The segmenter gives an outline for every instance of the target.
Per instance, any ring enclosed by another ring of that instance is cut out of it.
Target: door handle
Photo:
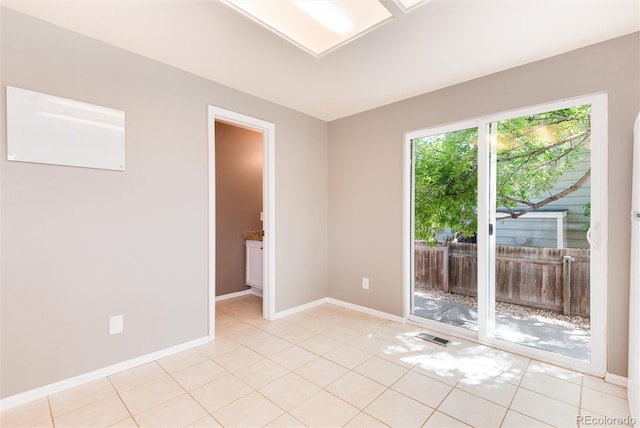
[[[592,249],[598,249],[600,245],[600,239],[599,224],[597,223],[595,224],[589,228],[586,235],[588,243]]]

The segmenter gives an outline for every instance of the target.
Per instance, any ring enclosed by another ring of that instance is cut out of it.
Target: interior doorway
[[[216,301],[233,298],[250,293],[262,298],[262,260],[263,228],[262,221],[263,197],[262,193],[263,141],[262,132],[217,120],[215,124],[216,222]]]
[[[208,106],[209,158],[209,287],[209,340],[215,340],[216,289],[222,284],[217,284],[218,271],[216,261],[218,252],[223,251],[218,245],[217,232],[218,220],[216,212],[217,189],[221,189],[224,183],[217,183],[216,174],[216,127],[219,132],[233,130],[250,136],[257,135],[261,136],[261,156],[254,156],[244,160],[249,163],[261,162],[261,165],[253,165],[253,169],[260,168],[262,172],[261,183],[261,206],[253,207],[256,217],[253,228],[256,233],[260,227],[263,231],[262,252],[262,292],[263,296],[262,313],[264,319],[273,319],[275,315],[275,209],[274,199],[275,179],[274,169],[275,147],[275,124],[214,106]],[[239,236],[235,246],[244,246],[244,236]],[[244,165],[249,169],[251,169],[251,165]],[[244,269],[239,275],[244,276]]]

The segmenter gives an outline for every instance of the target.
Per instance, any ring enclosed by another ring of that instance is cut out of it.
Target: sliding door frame
[[[413,244],[415,240],[415,224],[413,210],[415,192],[413,168],[414,151],[412,140],[419,138],[442,134],[455,131],[479,127],[479,119],[470,120],[422,129],[405,133],[404,140],[404,181],[403,220],[403,289],[405,306],[404,311],[404,316],[407,320],[418,323],[442,332],[472,339],[476,337],[476,332],[412,315],[411,310],[413,303],[414,248]],[[478,150],[480,151],[481,136],[479,133]],[[477,264],[480,266],[480,259]]]
[[[526,107],[442,126],[431,127],[405,133],[404,140],[403,269],[405,305],[405,319],[423,325],[435,331],[473,340],[512,352],[598,376],[604,376],[606,372],[607,350],[607,242],[608,202],[607,192],[608,154],[608,111],[606,94],[590,95]],[[495,224],[495,187],[495,180],[491,180],[492,169],[491,162],[495,171],[496,135],[491,128],[496,122],[520,116],[571,107],[585,104],[591,104],[591,226],[592,230],[591,259],[605,262],[591,263],[590,291],[591,341],[591,360],[587,362],[547,351],[508,342],[495,337],[495,236],[489,236],[489,224]],[[478,128],[478,308],[478,332],[411,315],[413,297],[414,255],[414,229],[413,208],[414,200],[412,139],[474,127]]]

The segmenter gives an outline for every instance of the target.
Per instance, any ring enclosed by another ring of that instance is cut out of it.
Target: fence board
[[[496,301],[511,303],[562,312],[563,304],[563,274],[562,257],[567,255],[572,257],[570,268],[571,275],[570,284],[571,291],[570,310],[572,314],[590,314],[589,292],[590,276],[590,254],[588,249],[566,249],[504,246],[500,245],[496,247]],[[452,243],[445,247],[415,246],[415,284],[418,286],[467,295],[477,295],[477,245],[468,243]]]
[[[429,284],[429,287],[439,291],[449,292],[448,251],[448,247],[437,247],[433,248],[427,247],[416,247],[414,260],[415,268],[415,284]]]

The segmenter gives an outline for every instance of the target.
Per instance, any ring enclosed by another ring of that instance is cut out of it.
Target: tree
[[[588,157],[588,145],[590,141],[590,104],[515,118],[497,122],[496,185],[496,207],[502,218],[507,217],[516,218],[569,195],[584,185],[590,179],[590,170],[567,188],[552,192],[558,181],[565,173],[574,169],[577,162]],[[477,232],[477,191],[478,129],[471,128],[418,139],[414,140],[415,236],[434,245],[436,233],[449,229],[459,237],[471,237]]]
[[[435,240],[435,234],[448,228],[463,236],[471,236],[476,232],[477,180],[477,129],[473,128],[414,140],[415,232],[415,237],[433,244]]]

